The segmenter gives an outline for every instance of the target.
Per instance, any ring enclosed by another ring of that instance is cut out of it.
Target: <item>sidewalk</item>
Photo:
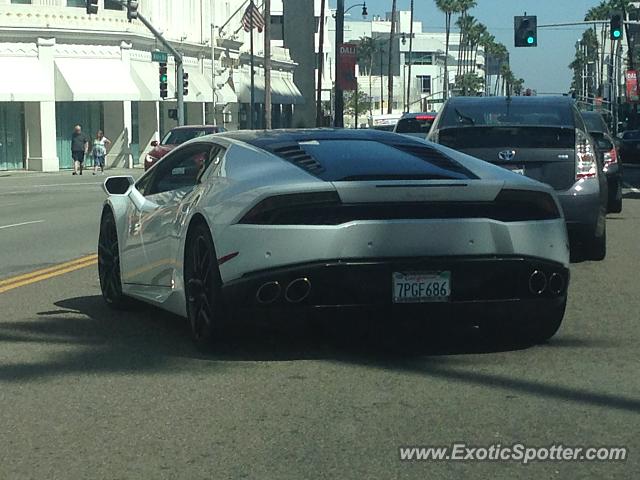
[[[21,170],[14,170],[0,171],[0,179],[5,178],[32,178],[45,177],[50,178],[57,177],[72,176],[72,169],[55,172],[44,172]],[[138,177],[143,172],[143,166],[137,167],[137,166],[131,169],[125,168],[118,168],[106,169],[103,176],[130,175]],[[84,170],[83,176],[92,176],[93,170],[93,166]]]

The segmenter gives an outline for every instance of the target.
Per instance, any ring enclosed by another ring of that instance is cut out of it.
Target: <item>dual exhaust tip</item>
[[[284,298],[289,303],[296,304],[305,300],[309,295],[311,291],[311,284],[308,278],[299,278],[290,282],[284,289]],[[283,289],[281,284],[277,281],[272,281],[263,284],[258,289],[256,293],[256,298],[257,302],[264,305],[273,303],[280,298]]]
[[[543,271],[535,270],[530,275],[528,284],[530,292],[535,295],[542,295],[546,290],[555,295],[559,295],[563,293],[566,285],[566,281],[562,275],[558,273],[553,273],[548,277]]]

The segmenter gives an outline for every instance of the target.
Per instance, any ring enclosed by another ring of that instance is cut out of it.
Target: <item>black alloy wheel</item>
[[[194,227],[188,238],[185,256],[184,279],[187,304],[187,314],[191,330],[192,338],[198,348],[202,350],[209,350],[217,336],[218,329],[224,322],[226,316],[221,296],[221,287],[222,283],[217,263],[215,250],[209,229],[206,225],[201,224]]]
[[[100,226],[98,249],[98,269],[100,285],[103,298],[108,305],[116,309],[122,309],[128,306],[128,298],[122,292],[120,261],[117,230],[114,216],[110,209],[106,208],[103,213]]]

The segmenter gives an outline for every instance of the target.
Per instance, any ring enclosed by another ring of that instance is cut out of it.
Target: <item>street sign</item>
[[[165,63],[167,62],[168,58],[168,53],[166,52],[161,51],[157,50],[155,50],[151,52],[152,60],[152,62]]]

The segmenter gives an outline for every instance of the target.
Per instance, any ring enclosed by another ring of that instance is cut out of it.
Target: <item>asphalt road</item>
[[[82,176],[72,176],[70,172],[50,174],[19,172],[0,172],[0,279],[53,265],[91,253],[95,253],[97,249],[98,227],[102,203],[106,197],[101,186],[106,176],[94,176],[86,170]],[[116,170],[109,174],[131,174],[131,170]],[[134,170],[134,175],[141,175],[141,170]]]
[[[568,311],[561,332],[546,345],[525,348],[496,344],[476,330],[442,326],[425,330],[415,326],[390,330],[339,328],[327,318],[327,327],[309,326],[304,318],[275,323],[270,318],[250,319],[244,327],[228,333],[228,340],[209,356],[195,353],[184,320],[144,306],[123,314],[110,311],[100,299],[95,266],[88,267],[0,294],[0,478],[270,479],[353,478],[632,479],[640,472],[640,382],[638,352],[640,340],[639,250],[640,218],[640,170],[628,170],[623,214],[610,216],[608,228],[609,254],[605,261],[573,264]],[[90,198],[85,210],[76,210],[56,199],[54,208],[74,215],[64,215],[65,229],[52,224],[56,215],[46,213],[54,195],[45,196],[29,208],[29,215],[11,217],[11,222],[44,219],[49,222],[11,237],[20,258],[2,253],[2,273],[9,258],[13,272],[41,266],[93,251],[96,217],[80,220],[96,213],[98,192],[75,184],[59,194],[66,199]],[[489,462],[400,462],[399,446],[448,446],[456,441],[479,446],[520,443],[530,446],[627,446],[630,452],[626,462],[503,463]],[[65,242],[72,236],[83,241],[52,259],[51,242],[32,244],[30,239],[46,232],[45,225]],[[0,230],[0,245],[5,248],[5,230]],[[2,180],[0,193],[9,191]],[[1,227],[7,218],[3,208]]]

